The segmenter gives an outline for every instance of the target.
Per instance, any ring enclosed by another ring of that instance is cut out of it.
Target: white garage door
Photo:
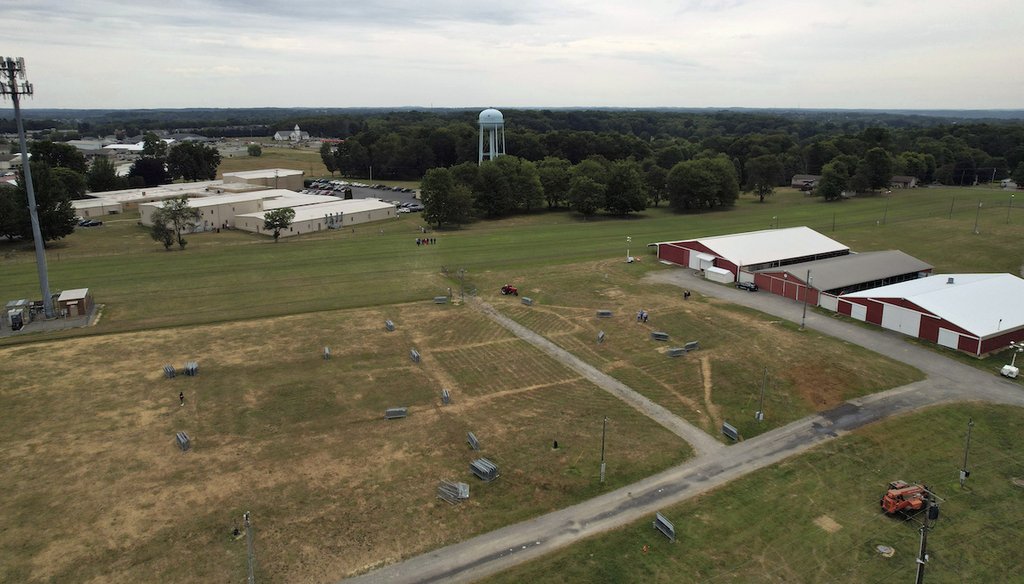
[[[882,326],[889,329],[913,336],[917,336],[919,332],[920,326],[921,313],[896,306],[889,305],[884,307],[882,318]]]
[[[863,321],[866,321],[867,308],[866,306],[854,303],[851,303],[851,316],[856,319]]]
[[[838,297],[827,294],[821,293],[819,296],[819,305],[823,308],[833,311],[838,311]]]
[[[713,266],[713,264],[715,257],[709,254],[698,252],[691,252],[689,259],[689,268],[701,270]]]
[[[960,335],[957,333],[940,327],[938,331],[938,337],[937,341],[940,345],[954,349],[958,348],[958,344]]]

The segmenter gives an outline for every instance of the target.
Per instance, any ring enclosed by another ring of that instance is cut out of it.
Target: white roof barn
[[[659,259],[702,270],[712,265],[730,270],[736,275],[740,269],[750,271],[850,254],[850,248],[805,226],[781,229],[773,229],[735,234],[705,237],[673,242],[661,242],[657,244]]]
[[[1024,340],[1024,280],[1013,275],[1003,274],[940,274],[840,296],[839,312],[898,331],[937,342],[942,345],[979,355],[1005,348],[1011,342]]]

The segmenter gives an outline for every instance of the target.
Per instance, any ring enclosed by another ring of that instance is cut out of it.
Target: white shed
[[[721,283],[729,283],[735,281],[735,277],[731,271],[723,268],[711,267],[707,267],[705,270],[705,278],[708,280]]]

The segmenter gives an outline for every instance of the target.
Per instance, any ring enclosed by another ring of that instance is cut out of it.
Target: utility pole
[[[931,528],[930,522],[938,518],[939,512],[939,508],[935,503],[930,492],[928,492],[928,504],[925,518],[920,529],[920,542],[919,555],[917,559],[917,571],[915,584],[923,584],[924,574],[926,562],[928,561],[926,549],[927,543],[927,535]]]
[[[948,218],[951,220],[954,208],[955,202],[955,197],[953,197],[951,201],[951,204]]]
[[[807,269],[807,276],[805,281],[804,294],[803,311],[801,323],[799,330],[803,331],[805,327],[806,314],[807,310],[807,304],[808,298],[812,283],[811,271]]]
[[[10,96],[13,103],[21,153],[22,167],[26,190],[36,257],[37,269],[43,300],[44,312],[47,319],[56,317],[50,293],[43,239],[41,233],[24,128],[20,107],[20,95],[34,95],[33,85],[25,80],[25,65],[24,58],[0,57],[0,96]],[[19,85],[17,78],[22,80]]]
[[[968,467],[968,454],[971,438],[971,433],[974,425],[972,417],[969,419],[962,466],[960,471],[959,478],[961,488],[964,488],[966,480],[970,474]]]
[[[763,377],[760,394],[759,404],[758,409],[755,415],[756,421],[760,422],[764,420],[764,415],[763,404],[766,386],[767,378],[767,367],[764,367]]]
[[[605,446],[607,423],[608,419],[605,415],[603,422],[601,450],[600,480],[600,484],[604,484],[605,480],[606,469],[605,456]]]
[[[977,206],[976,215],[976,219],[974,227],[974,234],[979,234],[978,228],[978,224],[980,215],[980,209],[982,208],[983,202],[979,201]]]
[[[1008,224],[1010,223],[1010,219],[1014,197],[1015,195],[1011,193],[1010,195],[1006,222]]]

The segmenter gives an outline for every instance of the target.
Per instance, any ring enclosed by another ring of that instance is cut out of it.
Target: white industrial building
[[[122,203],[113,199],[99,198],[91,198],[89,199],[82,199],[72,200],[72,206],[75,210],[76,216],[88,219],[100,217],[104,215],[117,214],[123,212],[123,207]]]
[[[263,209],[263,202],[266,197],[264,192],[258,192],[219,195],[189,199],[189,206],[198,210],[201,214],[195,231],[206,231],[221,228],[230,228],[235,226],[235,217],[239,214],[256,212]],[[141,223],[146,226],[152,226],[154,212],[163,207],[165,201],[145,203],[139,205],[140,219]]]
[[[374,199],[337,200],[318,204],[297,206],[280,205],[288,199],[280,199],[273,201],[278,208],[291,206],[295,212],[291,227],[281,232],[281,238],[331,229],[346,228],[368,222],[396,218],[397,209],[393,204]],[[235,219],[235,227],[249,232],[271,235],[263,230],[265,211],[237,215]]]
[[[304,173],[300,170],[274,168],[249,171],[232,172],[223,174],[223,180],[224,184],[239,183],[277,189],[287,189],[295,191],[302,190]]]
[[[1024,280],[1013,275],[1003,274],[941,274],[843,295],[838,298],[838,312],[854,318],[977,356],[1004,349],[1014,342],[1024,341]]]

